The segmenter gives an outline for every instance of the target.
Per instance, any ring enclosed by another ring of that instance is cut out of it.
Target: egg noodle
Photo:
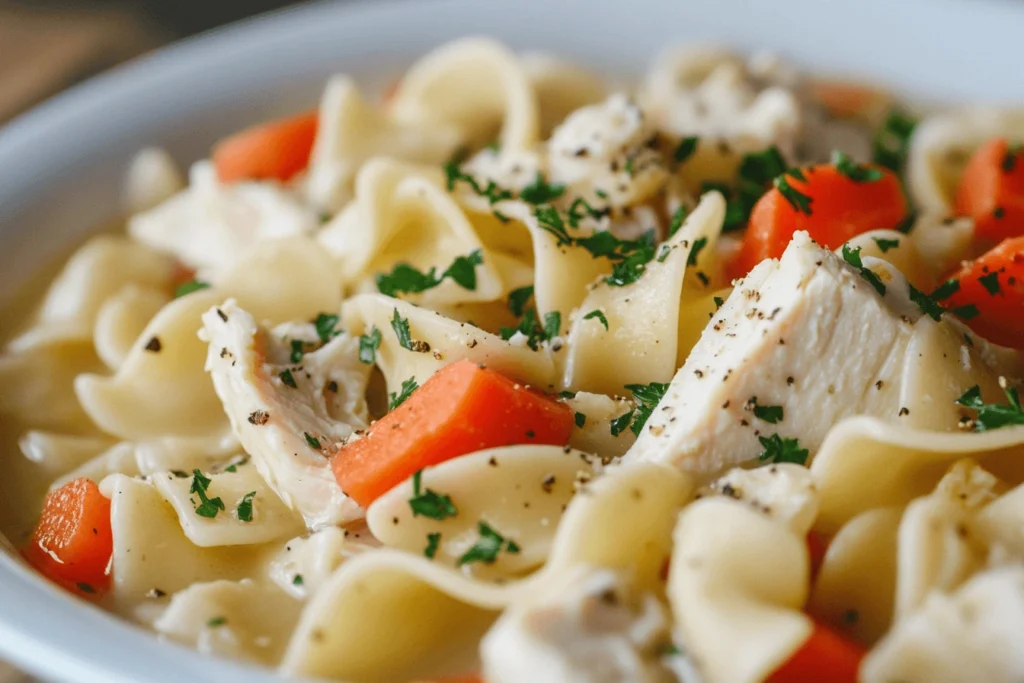
[[[468,38],[445,45],[423,58],[378,102],[343,74],[329,80],[317,111],[272,129],[316,131],[294,170],[274,136],[250,137],[262,161],[235,177],[227,143],[183,177],[166,151],[144,149],[126,174],[127,233],[94,236],[63,266],[29,327],[0,355],[0,414],[21,432],[20,449],[53,484],[38,531],[15,541],[32,564],[79,596],[199,651],[263,663],[289,675],[357,682],[864,681],[868,683],[1017,682],[1024,672],[1024,416],[1017,397],[1021,358],[991,326],[1022,325],[1024,297],[1012,271],[984,270],[1005,314],[957,298],[974,290],[949,275],[987,250],[980,218],[963,210],[958,191],[969,158],[991,139],[1024,139],[1022,111],[967,109],[914,111],[878,88],[814,79],[773,58],[694,48],[666,51],[639,85],[616,89],[583,69],[541,54],[517,55],[490,39]],[[97,581],[75,575],[107,527],[109,538]],[[68,502],[75,490],[105,512],[98,526]],[[1015,173],[1012,144],[1002,167]]]

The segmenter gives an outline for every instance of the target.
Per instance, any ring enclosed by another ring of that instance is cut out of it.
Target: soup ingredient
[[[110,517],[111,502],[101,494],[95,482],[86,478],[78,478],[53,491],[47,496],[40,520],[30,541],[23,551],[25,559],[51,580],[87,594],[99,592],[109,585],[109,576],[106,571],[112,554],[113,546]]]
[[[861,646],[841,636],[823,625],[815,624],[814,630],[806,642],[777,670],[768,679],[768,683],[856,683],[859,666],[866,652]]]
[[[220,181],[230,183],[248,180],[270,180],[287,181],[307,167],[318,129],[318,113],[313,111],[247,128],[217,143],[212,152],[212,159]]]
[[[1024,162],[1019,145],[1010,143],[1004,138],[994,138],[978,149],[969,160],[960,179],[955,198],[955,210],[958,215],[970,216],[975,221],[975,238],[990,246],[1008,238],[1024,235]]]
[[[462,455],[488,448],[526,443],[566,445],[573,426],[573,412],[568,406],[468,360],[462,360],[442,368],[432,376],[402,404],[372,425],[367,435],[344,444],[333,459],[334,472],[343,491],[362,506],[367,506],[384,493],[422,469]]]
[[[764,259],[780,257],[797,231],[806,231],[816,243],[833,250],[858,235],[872,230],[894,228],[907,216],[908,208],[898,177],[882,167],[858,165],[840,153],[835,155],[832,164],[823,164],[787,173],[776,179],[776,187],[764,194],[754,207],[742,246],[730,270],[735,277],[743,276]]]
[[[951,284],[942,286],[946,291],[955,290],[943,299],[943,304],[981,336],[994,343],[1015,348],[1024,348],[1024,317],[1021,313],[1024,309],[1024,235],[1004,241],[996,247],[973,261],[965,263],[950,279]]]

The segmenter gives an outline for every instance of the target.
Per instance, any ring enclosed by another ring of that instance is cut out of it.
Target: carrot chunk
[[[107,568],[112,554],[113,544],[110,516],[111,502],[102,495],[94,482],[86,478],[78,478],[53,491],[47,496],[39,523],[23,554],[27,561],[53,581],[83,593],[94,593],[106,588],[109,583]]]
[[[973,217],[975,224],[975,238],[987,249],[1007,238],[1024,235],[1024,159],[1016,146],[1011,147],[1005,138],[997,138],[989,141],[972,155],[960,178],[955,199],[956,214]]]
[[[806,541],[808,548],[810,563],[810,574],[812,582],[816,579],[824,560],[828,547],[828,541],[818,533],[812,531],[807,534]]]
[[[286,181],[307,167],[318,128],[318,113],[314,111],[258,125],[244,130],[216,143],[211,156],[221,182],[230,183],[245,180],[269,179]]]
[[[343,491],[364,507],[420,469],[463,455],[487,448],[527,443],[565,445],[573,426],[573,414],[568,406],[468,360],[462,360],[439,370],[399,406],[374,424],[365,436],[346,445],[334,456],[332,464],[335,475]]]
[[[956,290],[941,302],[982,337],[997,344],[1017,348],[1024,348],[1024,235],[1004,241],[975,260],[965,263],[952,277]],[[945,285],[939,289],[948,289],[950,285]]]
[[[778,669],[767,679],[768,683],[856,683],[859,666],[865,654],[864,650],[860,645],[848,640],[821,624],[816,624],[809,639]]]
[[[835,249],[857,235],[871,230],[895,228],[907,216],[908,209],[899,178],[889,170],[873,165],[841,168],[833,164],[821,164],[800,170],[805,180],[788,173],[784,175],[785,190],[775,187],[763,195],[754,206],[742,246],[730,268],[731,276],[741,277],[764,259],[780,257],[796,232],[805,229],[818,244],[830,249]]]

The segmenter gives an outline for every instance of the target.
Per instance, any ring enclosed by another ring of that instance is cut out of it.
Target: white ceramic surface
[[[365,79],[394,74],[418,55],[444,41],[466,34],[491,34],[518,48],[548,49],[613,74],[637,73],[660,47],[676,42],[719,42],[745,49],[774,49],[809,69],[874,77],[917,97],[1024,101],[1017,50],[1024,27],[1024,3],[992,0],[551,0],[382,0],[360,3],[320,3],[282,12],[186,41],[75,88],[0,129],[0,306],[18,281],[83,234],[116,216],[121,172],[135,150],[147,144],[165,145],[184,163],[203,155],[213,140],[243,124],[313,103],[327,75],[343,70]],[[275,680],[270,673],[207,658],[173,646],[62,593],[32,574],[0,547],[0,655],[43,677],[80,683],[126,683],[130,681],[248,683]]]

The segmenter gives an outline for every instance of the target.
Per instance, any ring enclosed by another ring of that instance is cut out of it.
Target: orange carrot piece
[[[572,412],[568,406],[468,360],[462,360],[440,369],[397,408],[373,424],[365,436],[342,447],[332,460],[333,470],[343,491],[364,507],[421,469],[463,455],[487,448],[518,444],[567,444],[574,423]]]
[[[102,495],[94,481],[79,477],[47,495],[40,520],[31,539],[23,551],[25,559],[43,574],[55,582],[83,593],[96,593],[110,585],[107,569],[112,554],[113,544],[110,517],[111,502]]]
[[[1011,148],[1005,138],[997,138],[989,141],[973,154],[963,172],[958,185],[955,201],[956,214],[973,217],[975,224],[975,235],[985,250],[1007,238],[1024,235],[1024,158],[1016,147]]]
[[[788,660],[767,679],[767,683],[856,683],[859,667],[866,651],[858,644],[844,638],[827,627],[816,623],[811,636]]]
[[[817,576],[823,563],[828,546],[827,540],[818,533],[812,531],[807,534],[806,542],[808,547],[810,563],[810,574],[812,583]]]
[[[802,169],[807,181],[802,181],[787,174],[785,180],[793,190],[810,198],[809,214],[796,208],[778,188],[773,188],[760,198],[752,210],[749,225],[740,250],[730,268],[733,277],[742,277],[763,259],[780,257],[796,232],[805,229],[818,244],[833,250],[855,236],[871,230],[895,228],[906,216],[908,209],[899,178],[889,170],[873,165],[863,167],[881,173],[881,178],[871,181],[856,182],[829,163]]]
[[[230,183],[245,180],[271,179],[285,182],[307,167],[318,128],[318,113],[315,111],[250,127],[217,143],[212,152],[213,162],[221,182]]]
[[[872,86],[854,82],[830,80],[823,80],[811,83],[811,94],[831,115],[839,117],[865,117],[884,109],[892,99],[886,92]]]
[[[1005,240],[993,249],[974,260],[966,263],[950,278],[959,282],[959,289],[941,303],[962,318],[971,329],[984,338],[997,344],[1017,348],[1024,348],[1024,236]]]

